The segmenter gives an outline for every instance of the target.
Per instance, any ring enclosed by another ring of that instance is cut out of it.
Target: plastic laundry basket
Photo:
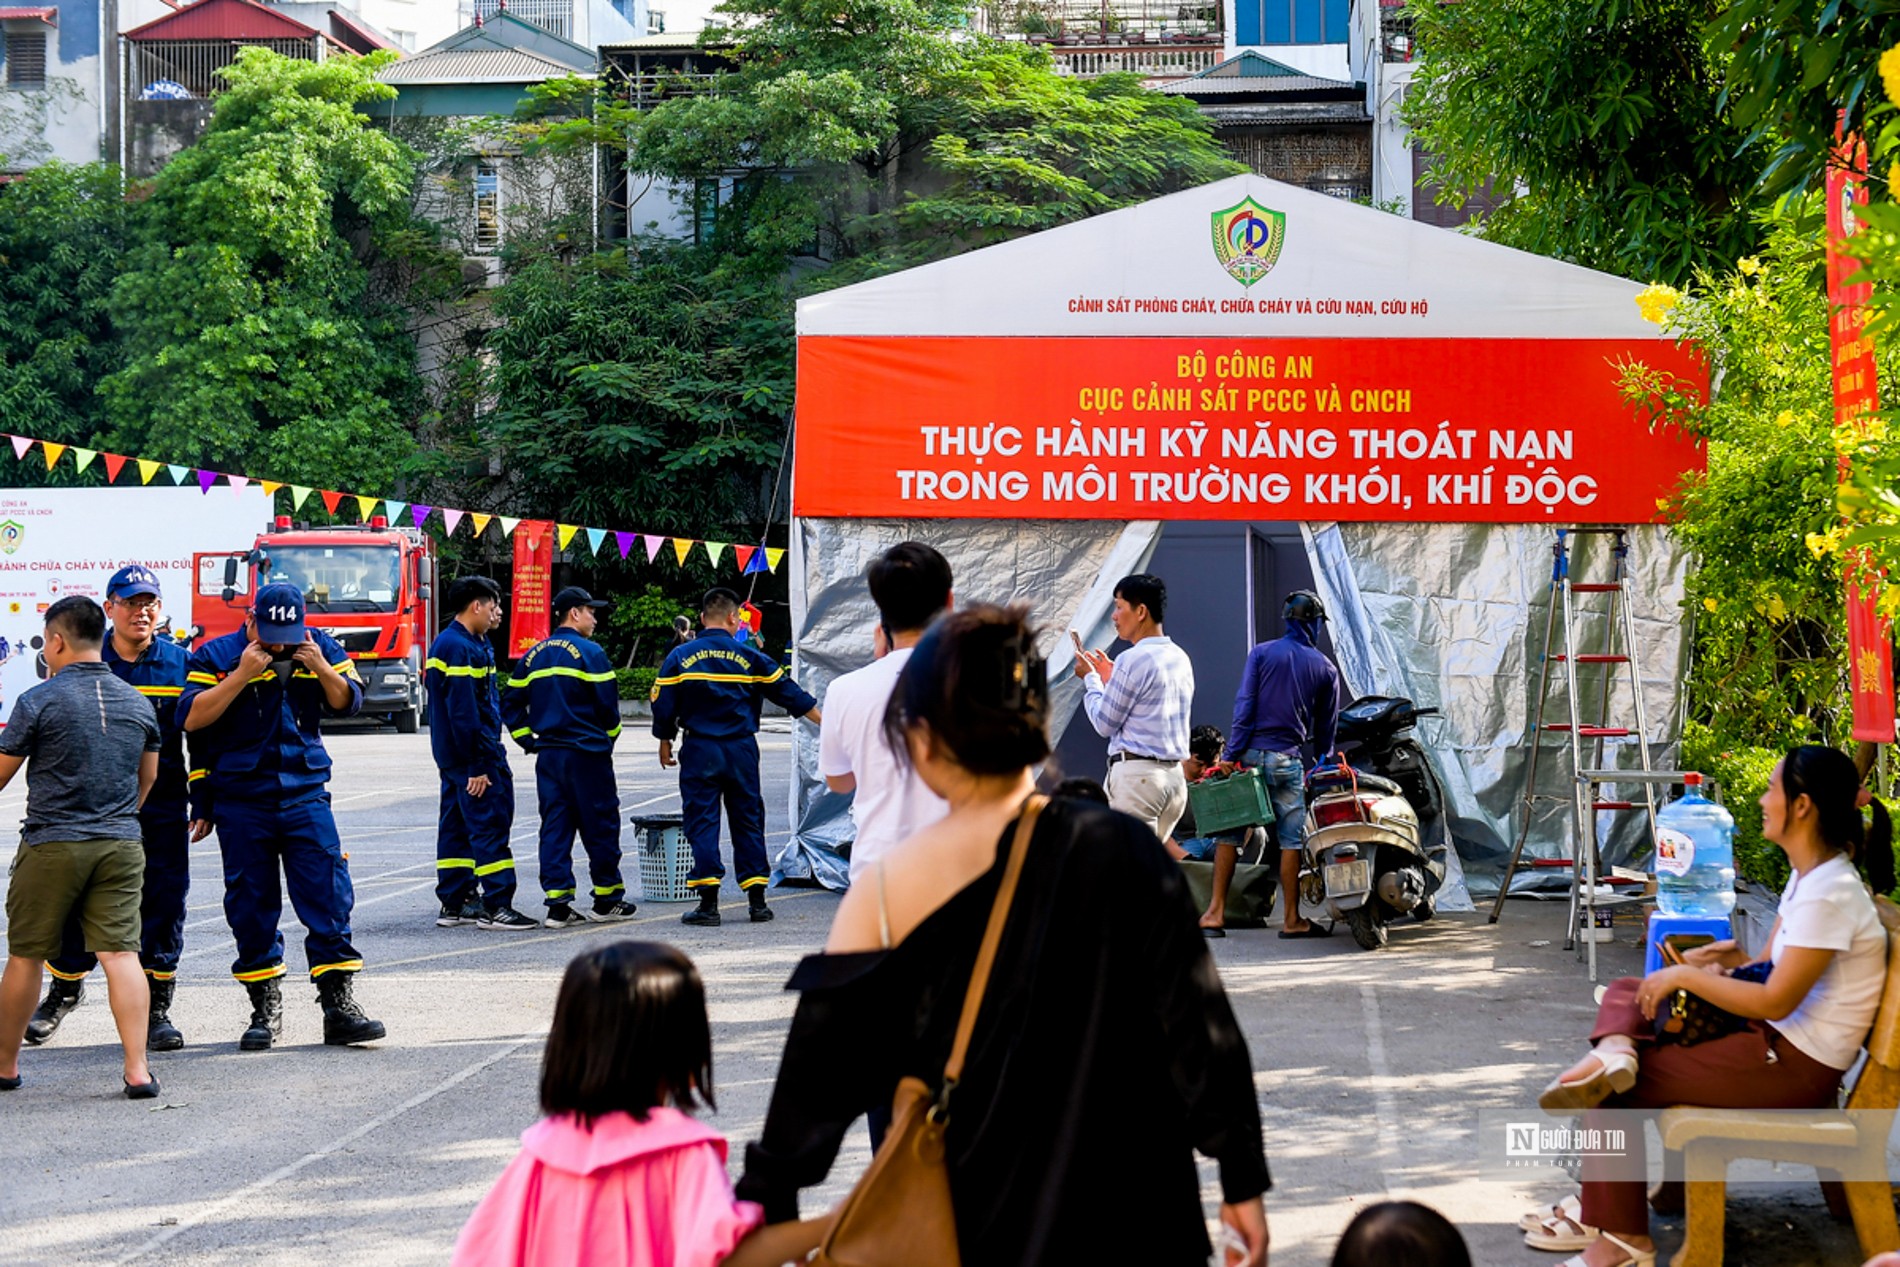
[[[654,902],[684,902],[693,900],[695,895],[686,883],[692,864],[692,854],[683,832],[681,815],[633,816],[630,821],[638,835],[638,863],[643,899]]]

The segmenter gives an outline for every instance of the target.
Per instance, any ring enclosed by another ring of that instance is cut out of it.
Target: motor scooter
[[[1301,899],[1347,925],[1358,945],[1371,951],[1387,944],[1387,924],[1407,914],[1422,922],[1435,915],[1435,897],[1447,871],[1442,788],[1411,734],[1415,719],[1438,710],[1414,708],[1409,700],[1368,696],[1342,710],[1338,734],[1351,755],[1331,757],[1310,770],[1306,780],[1307,817]]]

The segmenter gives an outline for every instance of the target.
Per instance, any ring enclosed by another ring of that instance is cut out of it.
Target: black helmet
[[[1327,617],[1323,604],[1317,595],[1308,590],[1298,590],[1288,595],[1282,613],[1283,619],[1290,621],[1325,621]]]

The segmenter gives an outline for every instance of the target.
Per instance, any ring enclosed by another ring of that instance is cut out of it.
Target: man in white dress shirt
[[[1077,640],[1075,672],[1084,682],[1086,713],[1096,732],[1109,740],[1109,770],[1106,786],[1111,806],[1145,822],[1163,841],[1169,838],[1187,803],[1186,781],[1180,765],[1189,755],[1190,716],[1194,686],[1192,665],[1185,652],[1162,632],[1167,590],[1160,577],[1145,573],[1128,576],[1117,583],[1111,620],[1118,636],[1132,645],[1112,662],[1104,651],[1083,649]]]
[[[884,553],[867,567],[868,586],[881,616],[874,643],[877,657],[871,664],[832,680],[824,695],[819,759],[820,771],[831,791],[855,794],[851,809],[856,831],[850,857],[850,876],[854,884],[870,863],[900,841],[945,816],[948,805],[925,786],[907,761],[901,763],[885,739],[884,720],[890,697],[913,648],[934,619],[952,606],[952,572],[942,553],[925,544],[904,541]]]

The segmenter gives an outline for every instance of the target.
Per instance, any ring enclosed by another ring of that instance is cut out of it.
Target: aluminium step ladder
[[[1529,837],[1540,816],[1552,805],[1569,804],[1572,846],[1570,858],[1531,859],[1531,867],[1572,870],[1566,949],[1576,949],[1580,937],[1587,941],[1594,980],[1596,946],[1594,920],[1597,907],[1641,900],[1597,897],[1596,890],[1601,870],[1596,831],[1599,814],[1645,809],[1653,840],[1657,805],[1641,679],[1635,658],[1636,632],[1630,596],[1629,535],[1627,527],[1587,526],[1557,529],[1535,722],[1525,780],[1522,822],[1488,922],[1497,923]],[[1602,790],[1611,779],[1605,750],[1612,741],[1635,740],[1641,766],[1627,782],[1641,784],[1642,800],[1606,798]],[[1538,782],[1544,734],[1563,734],[1569,743],[1571,785],[1562,792],[1540,792]],[[1584,537],[1608,538],[1613,553],[1611,580],[1591,583],[1572,579],[1576,551]],[[1578,595],[1608,595],[1605,649],[1595,652],[1580,651]],[[1618,677],[1626,677],[1633,715],[1627,726],[1609,718]],[[1580,667],[1600,672],[1591,719],[1586,719]],[[1561,677],[1561,703],[1553,714],[1553,685]]]

